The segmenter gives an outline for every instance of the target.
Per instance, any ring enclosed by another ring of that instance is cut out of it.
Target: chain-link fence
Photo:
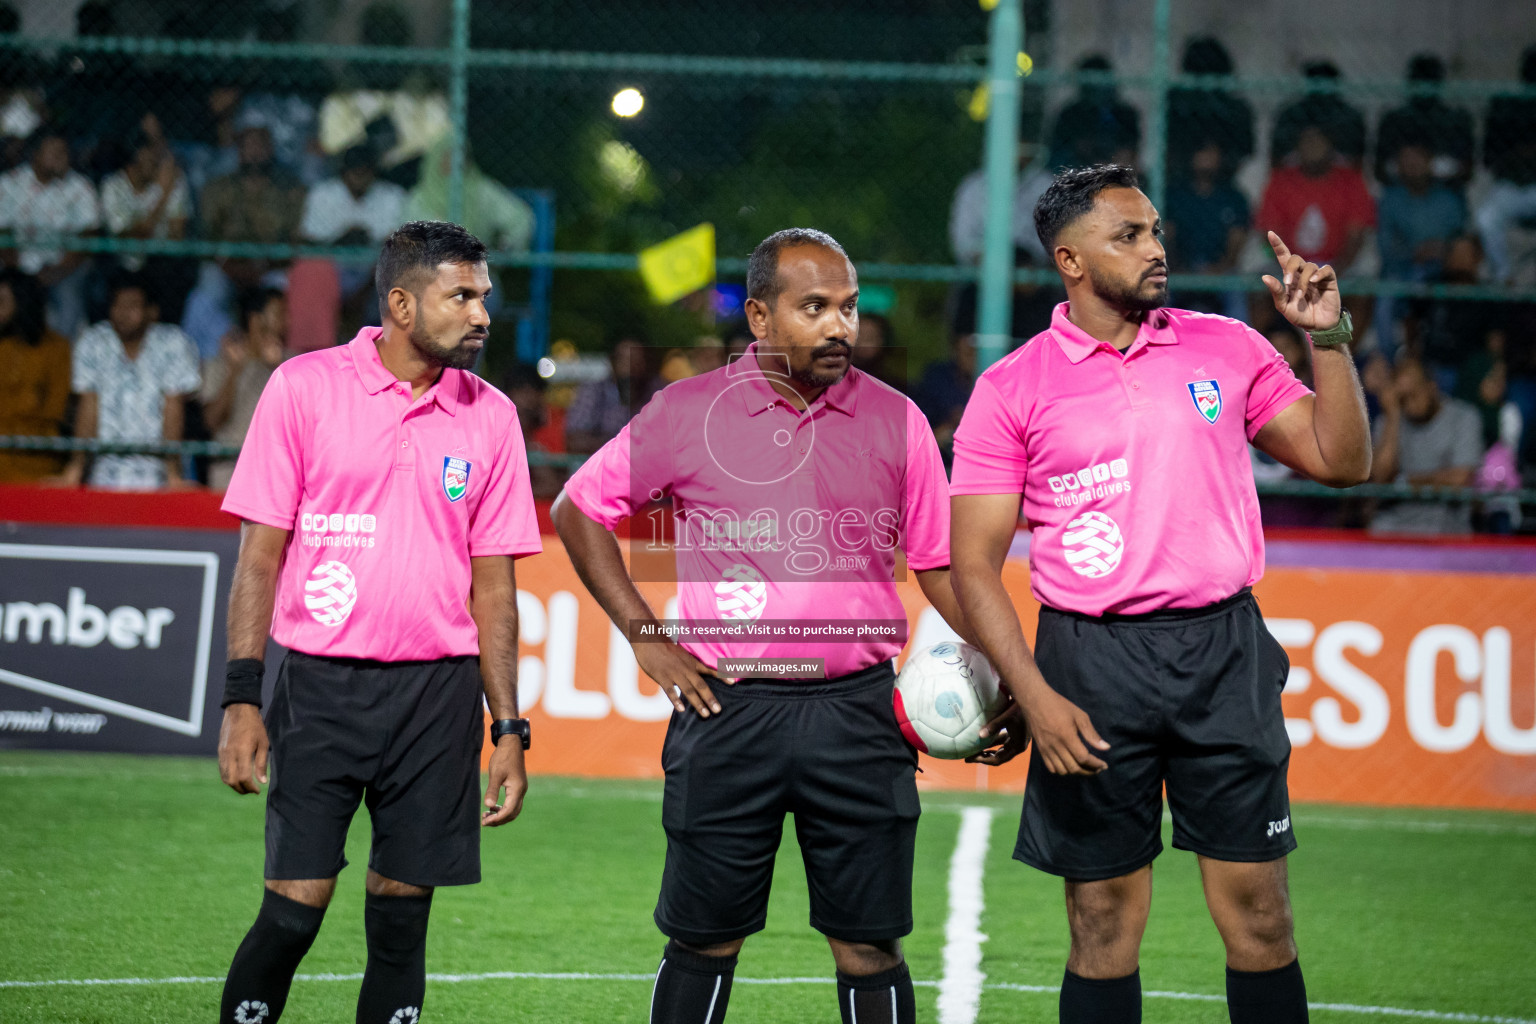
[[[162,322],[181,324],[207,362],[256,324],[262,286],[286,289],[289,349],[334,345],[377,316],[368,271],[381,234],[408,217],[455,218],[492,243],[500,288],[486,375],[509,384],[524,365],[549,357],[549,445],[558,445],[560,412],[602,353],[626,336],[650,347],[653,374],[688,372],[698,348],[730,347],[738,323],[745,255],[762,236],[787,225],[813,224],[838,236],[860,267],[869,312],[942,433],[950,377],[965,375],[984,225],[1013,222],[1017,265],[1012,335],[1021,340],[1043,327],[1060,294],[1027,214],[1059,167],[1110,159],[1137,163],[1167,222],[1175,304],[1237,315],[1291,344],[1262,295],[1263,229],[1277,228],[1299,251],[1340,265],[1365,355],[1417,354],[1444,395],[1465,399],[1482,420],[1481,447],[1511,446],[1514,478],[1533,446],[1511,423],[1536,420],[1536,58],[1536,16],[1510,3],[1476,0],[1447,15],[1425,2],[1359,4],[1327,25],[1294,26],[1278,9],[1237,14],[1209,0],[1074,4],[1025,0],[1017,208],[989,209],[982,172],[990,1],[852,0],[830,3],[406,0],[210,4],[188,0],[11,0],[0,5],[0,240],[40,292],[48,323],[72,339],[103,318],[125,273],[149,285]],[[636,252],[705,221],[715,228],[718,280],[714,288],[664,306],[653,302],[635,272]],[[3,434],[50,434],[42,410],[0,427]],[[215,427],[190,423],[188,435],[230,440]]]

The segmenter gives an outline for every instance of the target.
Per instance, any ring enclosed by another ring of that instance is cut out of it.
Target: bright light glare
[[[612,110],[618,116],[627,118],[637,115],[643,108],[645,100],[643,94],[635,87],[626,87],[615,94],[612,100]]]
[[[553,376],[557,372],[557,367],[554,361],[546,356],[538,360],[537,365],[537,372],[540,377],[547,379]]]

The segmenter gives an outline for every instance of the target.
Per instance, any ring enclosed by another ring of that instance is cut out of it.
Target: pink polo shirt
[[[776,393],[757,361],[755,344],[742,358],[721,369],[674,383],[658,394],[608,443],[573,475],[564,489],[579,510],[610,529],[652,501],[671,497],[675,518],[680,621],[814,624],[900,621],[904,635],[905,614],[894,583],[895,551],[900,547],[913,571],[948,566],[949,513],[944,468],[932,431],[914,404],[902,394],[854,368],[803,410]],[[723,657],[823,658],[828,677],[860,670],[896,656],[906,638],[901,636],[847,641],[735,638],[679,642],[710,667]],[[648,525],[631,534],[643,538]]]
[[[522,436],[514,407],[501,393],[471,373],[448,368],[419,399],[383,365],[377,347],[380,328],[365,328],[350,344],[297,356],[278,367],[262,393],[222,507],[242,519],[292,531],[279,575],[271,636],[286,647],[313,655],[404,661],[479,654],[477,629],[468,609],[472,556],[529,555],[541,549]]]
[[[1065,302],[1055,309],[1051,327],[989,368],[979,379],[955,437],[951,494],[1022,494],[1023,515],[1033,533],[1030,558],[1033,595],[1044,605],[1091,615],[1143,613],[1166,608],[1200,607],[1226,598],[1261,578],[1265,561],[1259,511],[1247,447],[1259,430],[1287,405],[1310,393],[1266,339],[1239,321],[1169,308],[1151,313],[1124,355],[1070,323]]]

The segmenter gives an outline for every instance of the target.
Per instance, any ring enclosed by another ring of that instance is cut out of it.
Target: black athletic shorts
[[[912,930],[911,891],[914,840],[920,808],[915,780],[916,754],[901,735],[892,707],[894,671],[888,662],[830,680],[743,680],[733,685],[711,684],[722,711],[704,720],[691,709],[672,715],[661,758],[666,775],[662,815],[668,850],[654,922],[666,936],[700,946],[746,937],[764,927],[775,858],[786,814],[793,814],[809,885],[810,925],[827,936],[850,942],[899,938]]]
[[[1222,861],[1259,862],[1278,859],[1295,849],[1286,779],[1290,749],[1279,700],[1290,667],[1286,653],[1266,629],[1256,602],[1248,590],[1205,608],[1095,618],[1045,607],[1040,612],[1035,655],[1043,676],[1056,691],[1085,711],[1111,750],[1097,753],[1110,767],[1095,776],[1054,775],[1032,751],[1015,859],[1050,873],[1082,882],[1116,877],[1146,866],[1161,852],[1162,793],[1165,785],[1173,820],[1173,846]]]
[[[360,803],[366,803],[373,824],[369,867],[387,878],[417,886],[468,885],[479,881],[479,767],[484,728],[478,659],[471,656],[412,662],[384,662],[318,657],[290,651],[282,663],[266,721],[271,743],[271,783],[266,797],[266,879],[334,878],[347,863],[343,852],[348,827]]]

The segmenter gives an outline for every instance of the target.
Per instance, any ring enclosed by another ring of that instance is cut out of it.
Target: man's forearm
[[[1313,407],[1313,426],[1319,450],[1326,464],[1334,471],[1333,479],[1356,483],[1362,482],[1370,476],[1372,458],[1368,416],[1363,392],[1352,358],[1346,347],[1314,349],[1312,356],[1316,397]]]
[[[976,644],[985,652],[1014,696],[1022,702],[1027,694],[1046,683],[1024,638],[1017,612],[1001,580],[1000,572],[989,565],[979,563],[973,566],[951,565],[950,580],[959,606]]]
[[[917,571],[916,577],[920,587],[929,602],[962,639],[973,646],[979,646],[973,631],[968,623],[953,589],[950,570],[946,568]]]
[[[279,565],[240,558],[237,562],[232,586],[228,616],[228,659],[233,660],[251,658],[264,661],[266,644],[272,621]]]
[[[563,494],[557,500],[553,516],[557,531],[582,582],[626,638],[631,637],[630,624],[635,621],[655,621],[655,614],[638,590],[623,561],[617,541],[609,530],[587,516]]]
[[[473,575],[471,602],[472,616],[477,626],[480,647],[479,662],[483,688],[493,721],[520,717],[517,694],[518,622],[515,579],[510,555],[472,559]]]

